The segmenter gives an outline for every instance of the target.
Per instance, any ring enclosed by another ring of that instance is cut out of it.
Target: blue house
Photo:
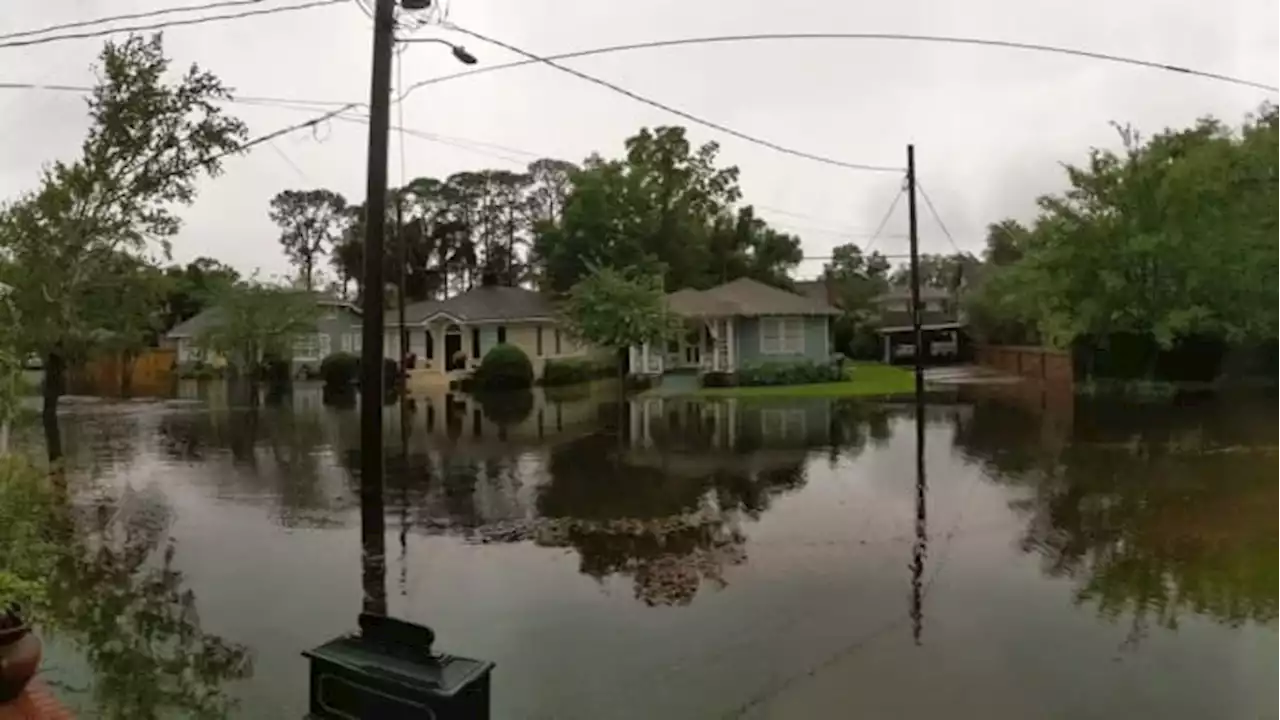
[[[764,362],[827,361],[832,355],[831,322],[841,312],[820,299],[787,291],[751,279],[743,278],[705,290],[685,289],[666,295],[667,310],[684,318],[687,332],[668,341],[664,348],[646,344],[629,348],[629,367],[632,374],[657,375],[672,371],[731,372],[744,365]]]

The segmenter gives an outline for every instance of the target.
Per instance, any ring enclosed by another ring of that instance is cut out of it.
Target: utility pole
[[[910,255],[911,309],[914,350],[913,354],[915,379],[915,391],[918,397],[923,394],[923,337],[921,307],[919,266],[915,160],[914,145],[908,144],[907,149],[907,185]]]
[[[407,366],[408,342],[405,311],[406,307],[405,294],[406,289],[407,261],[407,252],[403,230],[402,201],[402,188],[397,190],[395,195],[396,227],[395,232],[398,248],[399,275],[398,279],[399,289],[397,293],[399,335],[399,357],[402,376],[407,377]]]
[[[377,0],[375,7],[367,171],[366,230],[363,276],[360,427],[361,518],[362,546],[366,556],[363,563],[364,613],[383,616],[387,614],[385,583],[385,523],[382,494],[384,469],[382,413],[384,386],[385,281],[384,277],[387,194],[389,117],[395,6],[395,0]]]

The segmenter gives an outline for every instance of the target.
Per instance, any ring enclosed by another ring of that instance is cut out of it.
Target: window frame
[[[804,355],[807,350],[807,331],[805,316],[766,316],[759,319],[759,350],[762,355]],[[771,327],[774,331],[771,337],[768,331]],[[774,343],[771,348],[770,339]]]

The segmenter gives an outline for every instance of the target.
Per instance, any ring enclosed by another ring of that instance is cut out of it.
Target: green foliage
[[[327,388],[343,388],[350,387],[359,380],[359,357],[351,353],[340,352],[329,355],[321,361],[320,374]]]
[[[737,372],[737,384],[741,386],[761,386],[794,385],[843,381],[847,378],[839,363],[831,362],[795,361],[791,362],[771,362],[744,364]]]
[[[248,372],[257,366],[260,359],[271,356],[291,357],[293,342],[301,335],[315,332],[319,309],[312,294],[250,281],[233,286],[219,297],[217,304],[217,316],[197,339],[197,343],[204,349],[221,355],[242,372]]]
[[[1185,337],[1219,338],[1228,343],[1275,342],[1278,312],[1271,296],[1277,285],[1277,107],[1268,103],[1235,130],[1210,117],[1182,130],[1167,130],[1145,139],[1129,127],[1119,127],[1123,148],[1119,153],[1095,148],[1083,166],[1067,166],[1068,191],[1039,199],[1040,213],[1030,231],[1008,222],[992,226],[983,283],[970,305],[977,329],[996,337],[1031,328],[1045,343],[1063,348],[1082,338],[1102,339],[1122,334],[1145,335],[1166,350]]]
[[[221,169],[220,157],[237,149],[246,132],[242,122],[223,113],[221,106],[230,95],[216,77],[193,66],[174,80],[158,34],[149,39],[133,36],[122,42],[106,42],[96,69],[99,79],[88,101],[90,127],[79,158],[71,162],[55,161],[46,168],[36,188],[0,212],[0,254],[8,257],[0,266],[0,281],[12,287],[10,302],[0,306],[0,324],[22,327],[20,351],[60,358],[84,354],[101,334],[100,298],[120,281],[118,260],[122,253],[141,257],[155,240],[167,251],[167,242],[181,227],[175,207],[193,202],[197,183],[204,175],[217,175]]]
[[[58,505],[52,484],[46,476],[23,457],[0,453],[0,609],[16,602],[20,605],[27,620],[39,620],[44,610],[45,584],[56,563],[58,548],[52,533],[58,511]]]
[[[702,387],[709,388],[733,387],[738,384],[736,376],[732,373],[724,372],[709,372],[702,375],[701,380]]]
[[[527,389],[533,385],[533,371],[531,362],[523,350],[514,345],[504,343],[493,346],[485,355],[475,373],[473,378],[477,388],[485,391]]]
[[[545,361],[541,384],[548,387],[559,386],[581,383],[604,377],[616,375],[615,362],[592,359],[569,358],[571,359],[549,359]]]
[[[748,207],[733,209],[740,196],[737,167],[717,168],[718,145],[710,142],[694,149],[681,127],[660,127],[653,130],[644,129],[626,141],[626,159],[605,160],[596,155],[588,159],[581,170],[568,173],[569,187],[560,221],[539,223],[532,252],[539,266],[541,287],[556,293],[566,292],[600,265],[660,274],[664,288],[707,287],[744,276],[776,284],[788,284],[787,271],[797,265],[803,256],[797,238],[770,228]]]
[[[660,279],[653,275],[629,274],[607,267],[598,269],[573,286],[562,308],[569,332],[590,344],[611,349],[629,348],[646,342],[659,343],[682,329],[680,319],[666,312]]]
[[[240,279],[238,271],[218,261],[207,257],[200,257],[184,266],[173,265],[165,269],[167,291],[164,301],[165,315],[162,329],[166,331],[203,311]]]
[[[311,190],[287,190],[279,192],[270,202],[269,218],[281,228],[280,242],[291,262],[300,270],[303,289],[314,290],[314,269],[316,262],[343,233],[351,218],[345,197],[331,190],[315,189]]]

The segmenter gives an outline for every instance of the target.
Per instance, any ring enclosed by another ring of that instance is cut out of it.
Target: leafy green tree
[[[212,258],[200,257],[184,266],[174,264],[165,270],[168,285],[165,307],[164,331],[198,314],[209,306],[212,301],[240,279],[238,271]]]
[[[159,267],[126,253],[118,253],[108,263],[105,283],[88,289],[89,297],[86,301],[86,317],[94,318],[92,323],[98,330],[94,345],[120,359],[120,391],[126,397],[130,396],[134,362],[146,348],[156,346],[161,333],[166,329],[166,298],[171,288],[170,280]]]
[[[875,252],[865,256],[860,247],[851,243],[833,248],[831,261],[824,266],[823,280],[834,295],[842,314],[834,322],[833,331],[836,348],[854,357],[878,357],[879,340],[874,331],[879,319],[879,312],[872,301],[888,289],[890,264],[882,254]]]
[[[325,189],[307,190],[285,190],[277,194],[270,202],[269,218],[281,228],[280,242],[290,260],[300,271],[304,290],[314,290],[313,271],[317,260],[325,255],[336,240],[342,236],[345,224],[350,220],[345,199],[341,194]]]
[[[93,326],[83,301],[92,296],[86,289],[111,283],[112,262],[119,252],[142,255],[153,240],[168,250],[168,240],[181,226],[174,207],[193,202],[199,178],[220,173],[222,156],[236,150],[245,135],[245,124],[223,112],[220,103],[231,96],[218,78],[194,65],[177,78],[171,78],[160,35],[148,38],[133,36],[120,43],[106,42],[96,69],[100,79],[88,99],[90,128],[78,158],[72,162],[56,161],[45,170],[37,188],[7,207],[0,218],[0,252],[8,256],[0,280],[11,287],[11,302],[0,309],[0,322],[22,327],[23,351],[42,354],[46,372],[44,407],[46,416],[54,416],[68,357],[85,352],[99,328]]]
[[[267,357],[286,358],[291,357],[293,342],[303,335],[314,333],[319,311],[314,294],[252,281],[236,284],[217,300],[218,316],[196,341],[202,348],[225,357],[232,366],[242,373],[251,375],[261,361]]]
[[[680,319],[667,312],[660,280],[656,276],[637,273],[630,274],[611,268],[599,268],[572,287],[561,309],[571,334],[595,346],[619,350],[646,343],[660,343],[680,329]]]

